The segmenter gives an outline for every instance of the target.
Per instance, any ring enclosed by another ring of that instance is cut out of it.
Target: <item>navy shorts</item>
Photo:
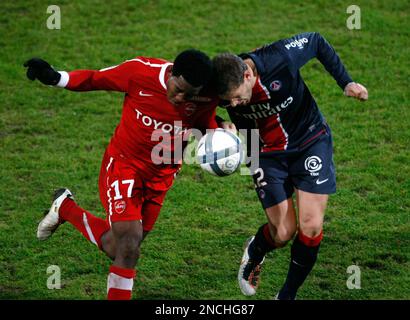
[[[336,192],[336,179],[333,158],[333,143],[331,134],[329,129],[327,128],[326,132],[319,137],[315,142],[303,150],[290,153],[273,155],[269,157],[261,157],[259,160],[259,167],[253,176],[257,193],[264,209],[271,207],[291,197],[296,189],[312,193],[321,194],[331,194]]]

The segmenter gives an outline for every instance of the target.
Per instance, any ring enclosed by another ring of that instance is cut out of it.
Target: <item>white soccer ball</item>
[[[197,158],[202,169],[214,175],[221,176],[226,176],[235,172],[240,166],[243,160],[243,149],[241,139],[231,132],[230,132],[220,128],[210,131],[200,139],[197,148]]]

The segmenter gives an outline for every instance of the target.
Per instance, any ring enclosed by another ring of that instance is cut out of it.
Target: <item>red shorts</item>
[[[100,172],[99,185],[100,198],[107,213],[107,219],[111,225],[112,222],[121,221],[140,220],[142,222],[144,231],[151,231],[160,212],[166,193],[172,186],[175,174],[166,174],[161,176],[161,171],[158,171],[158,175],[152,175],[152,170],[147,169],[147,164],[141,161],[124,159],[118,156],[114,158],[107,149],[103,158]]]

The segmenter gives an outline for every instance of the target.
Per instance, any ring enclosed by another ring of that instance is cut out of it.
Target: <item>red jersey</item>
[[[109,90],[124,92],[125,96],[121,119],[110,142],[108,151],[115,156],[127,159],[142,161],[153,175],[162,176],[177,172],[182,162],[182,152],[187,144],[187,138],[192,128],[204,129],[209,128],[213,129],[218,127],[215,118],[218,99],[216,95],[204,91],[200,93],[200,102],[196,101],[173,105],[168,101],[166,93],[166,84],[172,63],[160,59],[143,57],[137,57],[119,65],[99,70],[77,70],[62,75],[61,86],[74,91]]]

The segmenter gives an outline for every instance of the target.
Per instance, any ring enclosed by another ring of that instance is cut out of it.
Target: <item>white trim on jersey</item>
[[[165,81],[165,73],[168,66],[173,64],[174,63],[168,63],[170,62],[162,64],[149,63],[151,62],[141,60],[141,59],[136,58],[134,59],[127,60],[123,63],[130,62],[139,62],[143,64],[148,66],[153,67],[161,68],[159,76],[159,80],[162,86],[165,90],[167,89]],[[110,70],[120,65],[116,65],[114,66],[113,66],[98,70],[101,71],[99,72]],[[68,84],[68,79],[67,82]]]
[[[112,213],[113,215],[112,208],[112,201],[110,193],[111,189],[111,187],[109,187],[107,191],[108,203],[109,214],[108,219],[109,217],[109,222],[110,228],[112,224],[111,219]],[[109,179],[107,176],[107,186],[108,184],[108,179]]]
[[[106,168],[107,173],[114,159],[113,157],[110,157],[110,159],[109,163]]]
[[[288,146],[288,134],[284,128],[281,122],[280,116],[281,115],[277,114],[277,120],[279,124],[280,128],[281,128],[286,140],[285,147],[284,145],[284,150],[286,150]],[[269,100],[271,97],[268,89],[262,83],[260,77],[258,77],[258,82],[260,86],[261,86],[265,93]]]
[[[123,63],[136,61],[141,63],[145,65],[148,65],[152,67],[160,67],[163,65],[161,64],[151,64],[150,62],[146,62],[140,59],[136,58],[134,59],[132,59],[124,61]],[[99,70],[101,72],[107,71],[115,68],[121,65],[119,64],[120,65],[116,65],[104,68]]]
[[[110,195],[111,187],[112,186],[110,186],[107,191],[108,202],[109,206],[109,224],[111,228],[112,222],[111,223],[112,208],[112,200]],[[106,168],[107,173],[114,159],[113,157],[110,157],[110,161]],[[109,185],[108,178],[109,180],[108,176],[107,179],[106,184]]]
[[[69,76],[68,72],[64,71],[58,71],[58,72],[61,76],[59,82],[55,85],[58,87],[60,87],[65,88],[67,85],[69,81]]]
[[[159,80],[162,86],[165,90],[167,89],[165,81],[165,73],[168,66],[173,64],[174,63],[169,63],[159,64],[155,64],[141,60],[137,58],[135,59],[128,60],[125,62],[132,61],[137,61],[149,66],[154,67],[159,67],[161,68],[159,76]]]
[[[284,150],[286,150],[288,146],[288,134],[285,130],[281,122],[280,116],[281,115],[277,114],[277,120],[279,124],[286,139],[286,143],[284,147]]]
[[[115,65],[113,66],[108,67],[98,70],[101,72],[107,71],[115,68],[120,65]]]
[[[271,98],[269,91],[262,83],[260,77],[258,77],[258,82],[260,86],[261,86],[268,98],[268,99],[272,99]]]
[[[172,63],[165,63],[164,65],[163,63],[159,76],[159,80],[161,84],[165,90],[167,89],[165,81],[165,74],[166,70],[169,65],[172,65]]]
[[[127,62],[136,61],[152,67],[161,67],[165,64],[155,64],[145,61],[144,61],[140,59],[137,58],[128,60],[124,61]]]

